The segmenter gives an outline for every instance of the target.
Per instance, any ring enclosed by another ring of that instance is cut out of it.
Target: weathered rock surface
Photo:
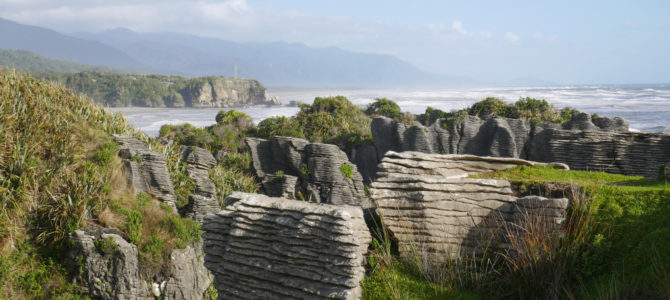
[[[126,241],[120,236],[116,234],[100,234],[96,237],[88,234],[83,231],[79,230],[69,234],[72,242],[66,261],[70,264],[70,268],[78,272],[75,278],[78,284],[82,286],[91,297],[105,299],[152,299],[147,283],[140,279],[138,264],[138,254],[136,246]],[[103,240],[112,239],[113,243],[106,249],[107,253],[97,249],[95,245],[95,239]]]
[[[479,157],[470,155],[450,155],[428,154],[417,152],[388,152],[379,167],[377,181],[372,184],[370,191],[371,197],[386,227],[398,241],[401,255],[414,255],[418,253],[426,255],[426,259],[438,261],[463,255],[480,254],[491,241],[492,232],[501,229],[501,224],[518,222],[526,217],[547,216],[541,221],[552,225],[560,224],[564,219],[568,200],[564,198],[558,199],[549,199],[537,196],[517,198],[508,181],[500,180],[468,178],[468,175],[509,168],[519,165],[530,165],[534,162],[510,158]],[[504,243],[491,246],[504,247]]]
[[[205,263],[215,276],[214,280],[220,299],[358,299],[361,295],[360,281],[364,278],[365,255],[371,238],[360,207],[321,204],[235,192],[230,196],[225,210],[217,214],[207,216],[203,225],[205,249]]]
[[[145,282],[141,277],[138,261],[138,251],[136,246],[126,241],[119,234],[89,233],[79,230],[69,234],[72,242],[67,255],[70,269],[74,271],[76,281],[86,290],[87,294],[94,298],[107,299],[154,299],[154,293],[151,286],[157,286],[159,295],[166,299],[202,299],[203,294],[212,282],[212,276],[203,265],[201,245],[189,246],[183,249],[175,249],[171,255],[170,267],[173,271],[171,276],[159,282],[151,283]]]
[[[632,175],[641,175],[651,178],[656,176],[659,164],[670,160],[670,133],[645,133],[628,131],[628,122],[619,118],[593,118],[585,112],[574,116],[572,120],[563,124],[541,123],[533,125],[530,121],[525,120],[489,117],[483,118],[468,116],[461,122],[443,126],[443,120],[438,120],[428,127],[417,124],[411,126],[382,117],[375,118],[371,124],[371,131],[374,139],[379,162],[387,151],[417,151],[427,153],[454,154],[468,154],[485,156],[512,157],[544,162],[559,162],[567,164],[570,168],[580,170],[597,170]]]
[[[271,105],[280,104],[278,97],[270,97],[267,91],[259,81],[251,79],[242,79],[218,77],[209,77],[201,82],[182,92],[182,96],[187,106],[194,107],[229,107],[249,105]]]
[[[147,144],[131,136],[119,135],[113,135],[114,140],[120,145],[119,156],[124,159],[124,172],[127,178],[129,186],[133,187],[136,194],[143,192],[153,196],[174,209],[175,213],[177,210],[173,184],[171,180],[164,155],[151,151]]]
[[[189,203],[182,209],[182,214],[201,223],[205,215],[218,212],[220,209],[216,196],[216,187],[209,177],[209,170],[215,166],[217,162],[210,152],[203,148],[192,146],[184,146],[181,150],[181,161],[187,164],[186,172],[188,176],[194,180],[196,187],[194,194],[189,195]]]
[[[245,143],[250,150],[252,161],[252,169],[263,184],[264,191],[271,196],[294,195],[298,198],[303,198],[311,202],[356,205],[366,208],[369,207],[369,202],[365,196],[361,175],[345,154],[335,145],[316,143],[310,143],[303,139],[287,137],[275,137],[269,140],[254,138],[245,138]],[[343,166],[353,169],[350,179],[342,170]],[[277,177],[287,177],[279,184],[281,191],[277,187]],[[297,178],[295,185],[293,183],[293,178]],[[294,186],[296,190],[291,190]]]

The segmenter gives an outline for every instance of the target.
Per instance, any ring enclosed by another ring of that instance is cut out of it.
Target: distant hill
[[[256,80],[250,79],[240,79],[210,76],[189,79],[178,76],[126,74],[119,74],[96,72],[62,73],[37,71],[29,74],[37,78],[53,82],[59,85],[87,95],[97,103],[109,107],[124,107],[128,106],[151,107],[224,107],[254,105],[262,104],[266,105],[278,103],[277,99],[271,98],[262,84]]]
[[[4,67],[21,70],[36,71],[65,72],[65,73],[87,71],[91,71],[117,73],[121,72],[120,70],[108,67],[100,66],[93,66],[46,58],[42,56],[26,50],[8,50],[0,49],[0,67]]]
[[[153,67],[155,71],[159,68],[177,70],[178,74],[186,76],[223,75],[229,76],[234,75],[236,66],[238,77],[255,78],[268,85],[277,86],[344,87],[388,87],[435,86],[473,84],[472,80],[435,74],[423,71],[399,59],[389,55],[356,53],[333,47],[321,48],[312,48],[300,43],[239,43],[213,38],[198,37],[194,35],[173,33],[139,33],[123,28],[94,33],[77,33],[76,36],[101,42],[121,49],[145,65]]]
[[[136,70],[144,68],[141,64],[122,51],[104,44],[100,42],[82,39],[62,34],[52,30],[40,27],[20,24],[6,19],[0,19],[0,48],[15,50],[28,50],[48,58],[68,61],[82,64],[95,65],[101,65],[115,68]]]
[[[178,75],[187,77],[218,76],[253,78],[271,86],[312,87],[433,87],[472,85],[477,83],[469,79],[434,74],[419,69],[393,56],[352,52],[333,47],[314,48],[298,43],[238,43],[224,40],[177,33],[139,33],[126,29],[109,30],[99,33],[77,33],[73,36],[62,34],[46,28],[24,25],[0,18],[0,48],[28,50],[51,59],[65,60],[82,64],[99,65],[121,69],[168,75]]]

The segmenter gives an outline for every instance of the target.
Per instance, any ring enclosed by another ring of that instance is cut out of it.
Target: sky
[[[424,70],[445,75],[462,76],[482,81],[501,82],[519,80],[543,80],[558,84],[655,83],[670,83],[670,0],[606,1],[559,1],[473,0],[469,1],[325,0],[201,0],[118,0],[114,1],[92,0],[0,0],[0,17],[27,24],[47,27],[65,33],[83,31],[94,32],[121,27],[140,32],[165,31],[187,33],[241,42],[273,42],[278,41],[303,43],[311,47],[337,47],[352,51],[393,55]]]

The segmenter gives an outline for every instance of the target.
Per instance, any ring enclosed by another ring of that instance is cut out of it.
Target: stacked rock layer
[[[386,227],[398,242],[401,255],[408,256],[423,255],[424,259],[440,261],[464,255],[478,255],[490,247],[505,247],[506,241],[495,240],[501,229],[508,228],[510,224],[519,224],[530,219],[540,218],[541,223],[554,227],[563,222],[568,204],[568,199],[549,199],[537,196],[517,198],[508,181],[500,180],[468,178],[469,175],[508,168],[519,165],[530,165],[534,162],[517,159],[485,157],[466,155],[444,155],[413,152],[396,153],[391,151],[387,153],[379,167],[378,178],[370,190],[371,197]]]
[[[364,278],[365,255],[371,239],[360,207],[321,204],[234,192],[227,201],[226,210],[206,217],[203,225],[205,245],[205,263],[215,276],[214,280],[220,299],[358,299],[361,295],[360,281]]]
[[[321,203],[355,205],[369,208],[369,203],[365,195],[362,178],[355,165],[350,162],[346,154],[335,145],[318,143],[312,143],[303,139],[287,137],[274,137],[269,140],[254,138],[246,138],[245,142],[250,151],[252,160],[252,167],[257,177],[261,179],[264,192],[271,196],[279,196]]]
[[[387,151],[417,151],[427,153],[452,154],[468,154],[484,156],[512,157],[544,162],[560,162],[569,165],[571,169],[604,171],[629,175],[641,175],[650,178],[657,178],[659,165],[670,163],[670,133],[646,133],[629,131],[627,122],[619,118],[592,118],[589,114],[581,113],[574,116],[570,121],[563,124],[549,123],[533,123],[527,120],[492,117],[467,116],[462,121],[449,123],[439,120],[428,126],[417,123],[411,126],[382,117],[375,118],[371,124],[371,130],[375,143],[378,159],[381,160]]]

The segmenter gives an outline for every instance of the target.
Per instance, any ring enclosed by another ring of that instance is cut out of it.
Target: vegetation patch
[[[577,237],[568,235],[565,239],[572,242],[574,260],[568,265],[575,272],[565,284],[577,298],[595,298],[605,295],[616,298],[631,298],[637,294],[652,295],[663,298],[670,294],[670,276],[666,270],[670,270],[670,257],[665,250],[670,249],[670,240],[667,236],[670,231],[670,189],[664,181],[651,181],[639,176],[627,176],[602,172],[568,171],[554,169],[548,166],[537,165],[531,167],[523,166],[476,176],[482,178],[505,179],[514,182],[529,185],[552,182],[574,183],[582,187],[582,198],[586,199],[581,211],[573,208],[570,213],[588,221]],[[579,289],[574,286],[584,287]]]
[[[573,115],[580,112],[571,108],[556,109],[545,100],[540,100],[528,97],[520,99],[514,103],[509,104],[499,99],[493,97],[489,97],[474,104],[468,108],[446,112],[441,110],[428,107],[423,117],[424,121],[424,125],[430,125],[439,119],[445,119],[442,125],[445,129],[455,124],[461,124],[469,114],[471,116],[486,117],[490,116],[517,119],[531,120],[534,123],[546,122],[559,123],[563,123],[571,120]]]
[[[342,163],[339,168],[343,176],[349,179],[352,179],[353,177],[354,170],[353,166],[350,165],[346,163]]]

